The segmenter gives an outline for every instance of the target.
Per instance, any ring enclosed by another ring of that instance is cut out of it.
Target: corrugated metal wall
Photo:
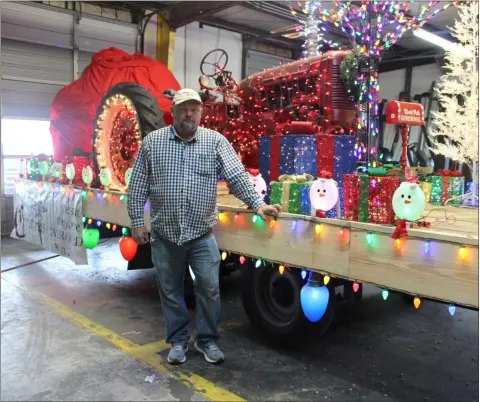
[[[133,54],[139,47],[139,31],[137,25],[58,8],[24,2],[0,2],[1,22],[1,85],[2,93],[1,114],[2,118],[50,120],[50,106],[57,92],[64,86],[78,78],[89,63],[93,54],[99,50],[114,47]],[[20,157],[28,155],[4,156],[2,151],[1,221],[2,225],[2,234],[10,233],[13,221],[12,198],[5,194],[11,187],[12,178],[18,174],[18,170],[12,167],[20,166]]]
[[[277,66],[281,64],[285,64],[294,61],[291,59],[283,58],[276,56],[252,50],[248,50],[246,56],[247,59],[246,64],[246,75],[249,76],[254,73],[263,71],[263,70],[268,68]]]
[[[61,88],[79,77],[95,52],[113,46],[132,54],[138,47],[138,29],[136,25],[82,15],[68,10],[54,9],[25,3],[1,2],[2,68],[2,117],[29,118],[49,118],[49,107],[55,95]]]

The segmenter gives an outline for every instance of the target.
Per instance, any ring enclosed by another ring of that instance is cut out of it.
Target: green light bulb
[[[382,296],[385,301],[387,299],[389,294],[388,290],[385,290],[385,288],[382,292]]]
[[[100,236],[100,233],[98,229],[94,228],[87,228],[83,230],[82,234],[82,238],[84,245],[87,249],[92,249],[98,244]]]
[[[368,233],[367,236],[367,242],[370,246],[373,242],[373,235],[372,233]]]

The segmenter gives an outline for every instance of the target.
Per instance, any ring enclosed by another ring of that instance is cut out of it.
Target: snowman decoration
[[[266,183],[261,174],[260,174],[258,169],[249,169],[248,173],[249,175],[249,179],[251,183],[255,190],[261,198],[262,200],[265,198],[267,191],[267,187]]]
[[[64,174],[63,165],[61,162],[57,162],[53,163],[50,169],[50,174],[52,178],[58,181],[62,181],[60,180],[62,179]]]
[[[392,237],[396,239],[404,235],[407,235],[406,222],[408,221],[413,222],[421,218],[426,204],[424,193],[420,187],[417,179],[412,179],[409,181],[402,182],[399,188],[395,192],[392,199],[392,206],[395,214],[400,220],[396,228]]]
[[[108,188],[112,181],[112,177],[111,170],[107,167],[101,167],[99,175],[99,177],[102,187],[103,187],[102,190]]]
[[[49,160],[43,157],[40,159],[39,157],[39,162],[38,166],[40,175],[42,176],[42,180],[45,181],[50,171],[51,164]]]
[[[83,182],[88,186],[86,187],[90,187],[92,182],[93,182],[94,176],[93,171],[91,167],[87,165],[82,170],[82,178]]]
[[[69,181],[69,184],[72,185],[76,173],[75,169],[75,165],[73,163],[69,163],[66,165],[65,172],[66,176]]]
[[[130,182],[133,171],[133,168],[130,167],[126,170],[125,175],[125,183],[128,189]]]
[[[327,172],[322,172],[321,177],[313,182],[310,188],[310,201],[312,206],[316,211],[316,217],[325,218],[325,213],[333,208],[337,205],[339,198],[339,193],[337,183],[332,178],[331,174]]]

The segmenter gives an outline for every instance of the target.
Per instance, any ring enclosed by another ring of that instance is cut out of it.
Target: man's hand
[[[148,243],[149,239],[149,235],[148,231],[146,227],[140,227],[142,228],[138,228],[132,229],[132,235],[134,239],[138,245],[143,245]]]
[[[259,208],[256,212],[258,216],[260,216],[265,222],[267,219],[267,215],[277,217],[281,211],[281,207],[279,205],[275,204],[276,205],[264,205]]]

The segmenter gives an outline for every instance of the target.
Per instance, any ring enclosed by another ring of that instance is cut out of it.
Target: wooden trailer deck
[[[218,189],[218,206],[221,219],[215,230],[218,244],[221,249],[245,255],[259,257],[265,260],[327,273],[331,275],[373,284],[389,289],[402,291],[421,296],[478,308],[478,210],[452,207],[429,207],[427,214],[432,227],[419,229],[408,229],[409,237],[394,241],[391,236],[395,227],[366,223],[284,214],[273,224],[252,221],[253,211],[247,211],[240,201],[228,193],[225,184],[220,183]]]
[[[372,284],[391,290],[395,290],[452,303],[478,308],[478,211],[454,207],[429,209],[428,220],[433,225],[429,228],[409,229],[409,237],[394,241],[391,236],[395,227],[372,224],[287,214],[283,214],[273,223],[265,223],[259,218],[253,223],[254,212],[246,209],[238,199],[228,193],[225,183],[218,183],[218,195],[219,223],[214,230],[220,249],[246,256],[258,257],[264,260],[326,273],[330,275]],[[90,217],[125,226],[131,226],[124,203],[102,206],[93,195],[83,200],[84,215]],[[146,222],[149,217],[146,211]]]

